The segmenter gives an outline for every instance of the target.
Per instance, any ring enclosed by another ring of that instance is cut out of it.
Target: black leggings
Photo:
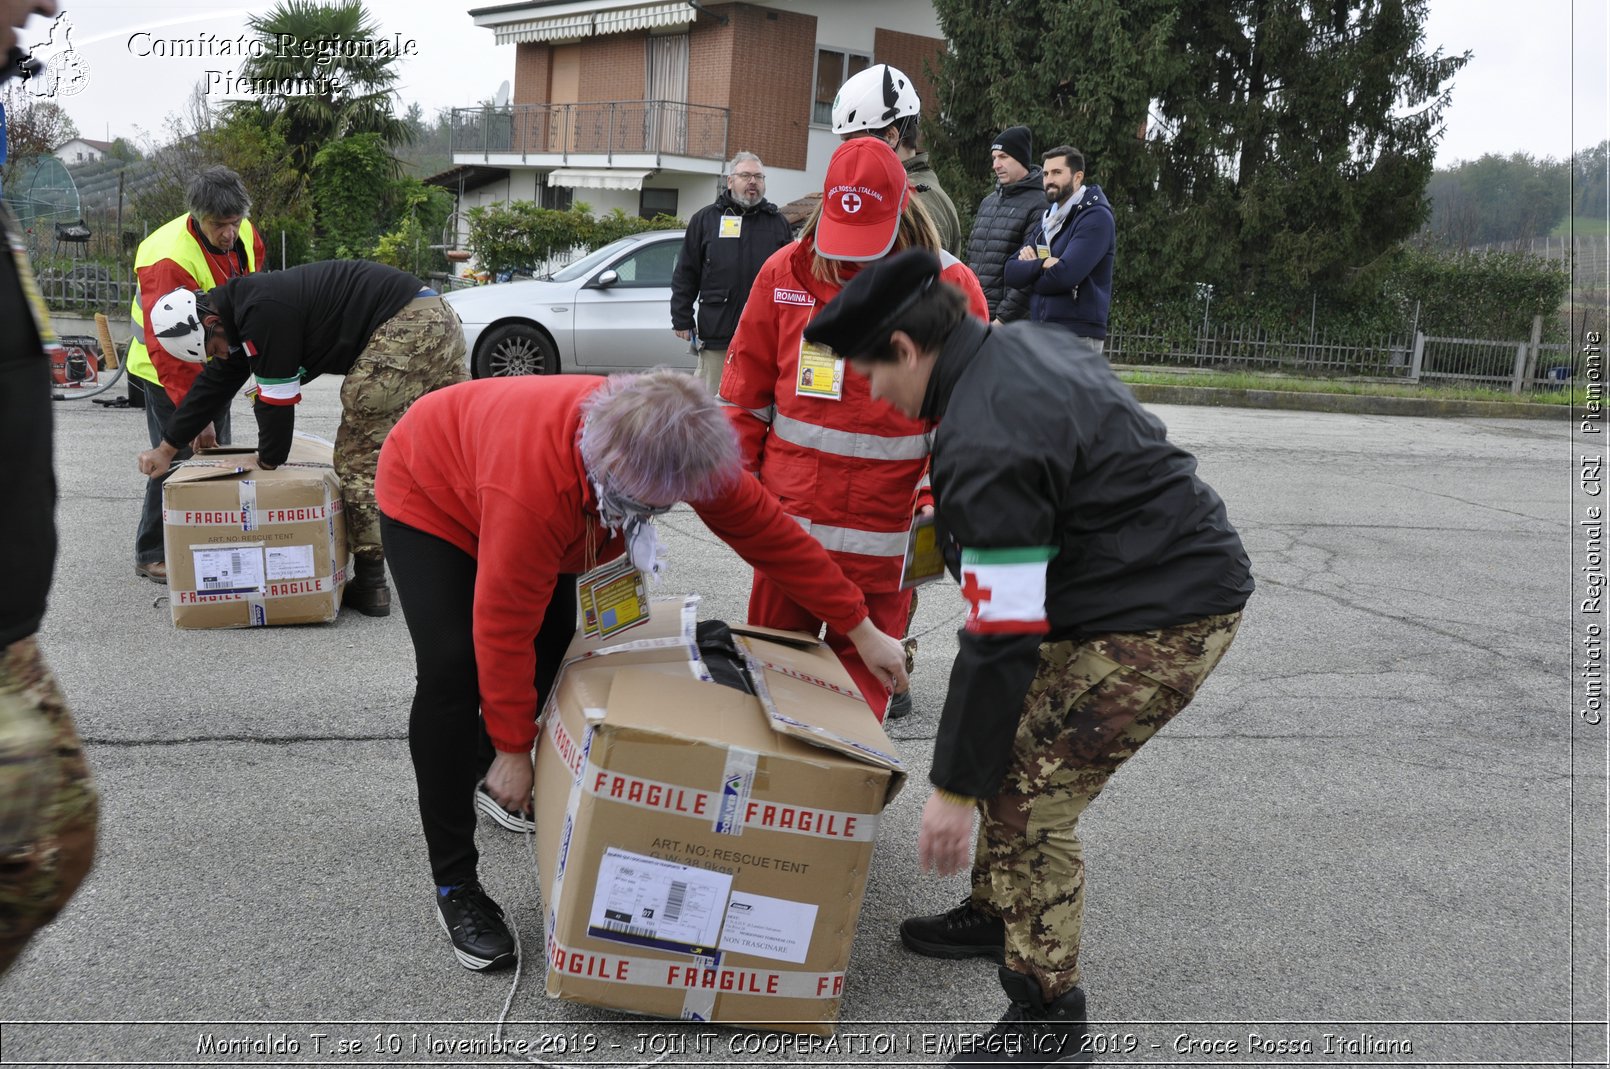
[[[380,524],[385,554],[415,650],[416,686],[409,721],[409,745],[417,781],[420,810],[433,876],[437,885],[458,885],[476,879],[474,788],[489,767],[493,754],[480,714],[480,699],[472,628],[476,559],[445,540],[381,515]],[[546,699],[576,630],[575,576],[559,575],[535,642],[536,660],[535,682],[540,701]]]

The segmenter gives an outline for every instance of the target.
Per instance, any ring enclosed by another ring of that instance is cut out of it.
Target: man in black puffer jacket
[[[992,145],[992,166],[999,182],[997,189],[988,194],[978,207],[968,244],[966,261],[979,280],[988,302],[991,316],[996,323],[1024,319],[1028,312],[1028,292],[1011,289],[1005,281],[1005,266],[1028,241],[1029,233],[1046,207],[1041,167],[1032,163],[1032,135],[1027,127],[1013,126],[1002,132]]]
[[[671,315],[674,334],[685,340],[698,336],[698,372],[712,395],[717,394],[727,350],[756,277],[767,258],[792,240],[792,229],[775,204],[765,198],[765,178],[760,159],[753,153],[739,152],[728,165],[727,186],[714,203],[701,209],[691,217],[672,280]],[[699,302],[696,322],[694,309],[695,298]]]

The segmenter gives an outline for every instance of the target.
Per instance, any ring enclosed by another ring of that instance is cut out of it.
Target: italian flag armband
[[[285,378],[271,378],[255,375],[257,398],[269,405],[287,406],[296,404],[301,400],[300,386],[305,369],[299,368],[296,375]]]
[[[968,632],[990,634],[1044,634],[1050,631],[1045,603],[1048,564],[1058,550],[1052,546],[983,549],[963,549],[961,555],[961,591],[970,607],[965,626]]]

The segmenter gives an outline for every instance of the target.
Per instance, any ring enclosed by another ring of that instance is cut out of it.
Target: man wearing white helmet
[[[163,431],[163,442],[139,456],[139,470],[154,479],[161,478],[185,444],[192,440],[221,403],[254,379],[253,408],[258,426],[257,467],[277,468],[288,456],[302,385],[322,374],[342,375],[342,419],[335,441],[334,464],[340,483],[356,568],[345,594],[347,605],[369,616],[386,616],[390,609],[374,487],[377,458],[385,436],[411,403],[427,392],[465,379],[466,365],[462,328],[452,308],[411,274],[376,262],[338,260],[303,265],[277,272],[239,276],[203,295],[180,289],[158,299],[151,309],[150,330],[171,356],[206,365]]]
[[[854,75],[842,85],[833,103],[833,131],[844,140],[865,136],[878,136],[896,152],[904,167],[914,193],[932,218],[945,251],[959,257],[962,243],[959,216],[950,197],[943,190],[925,152],[917,149],[921,100],[909,78],[897,68],[878,63]]]

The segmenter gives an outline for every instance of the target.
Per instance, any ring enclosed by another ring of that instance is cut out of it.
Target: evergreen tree
[[[1340,298],[1397,243],[1417,230],[1427,215],[1425,191],[1451,79],[1469,57],[1424,50],[1425,0],[1160,0],[1067,2],[1063,0],[935,0],[942,24],[953,45],[940,70],[942,118],[931,134],[942,177],[963,195],[981,187],[990,136],[1014,122],[1031,126],[1038,149],[1067,141],[1085,152],[1088,180],[1101,183],[1118,215],[1117,299],[1141,302],[1190,297],[1199,283],[1212,284],[1220,293],[1307,306],[1310,294]]]

